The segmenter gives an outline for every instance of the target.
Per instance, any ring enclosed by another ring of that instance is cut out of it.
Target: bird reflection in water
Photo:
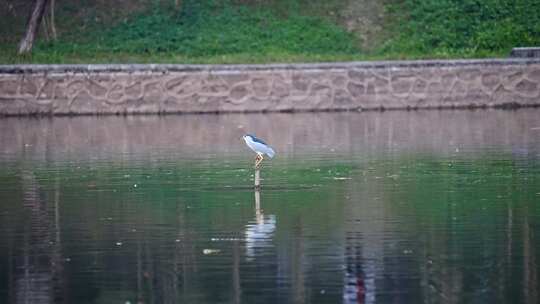
[[[271,215],[265,216],[261,207],[260,190],[255,190],[255,221],[249,223],[246,227],[245,237],[246,243],[246,256],[248,261],[255,259],[257,249],[263,248],[271,246],[272,237],[276,227],[276,219],[275,215]]]

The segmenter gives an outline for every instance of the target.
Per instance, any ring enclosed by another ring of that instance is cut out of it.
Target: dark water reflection
[[[538,303],[540,287],[538,277],[540,202],[540,110],[512,111],[447,111],[411,112],[138,117],[90,117],[39,119],[5,118],[0,121],[0,303],[421,303]],[[239,138],[247,129],[273,144],[278,158],[264,164],[262,192],[252,191],[252,156]]]

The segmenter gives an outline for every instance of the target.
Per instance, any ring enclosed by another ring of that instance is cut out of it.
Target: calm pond
[[[0,303],[422,303],[540,303],[540,109],[525,109],[516,111],[488,110],[298,114],[255,114],[109,117],[0,118]],[[274,147],[277,157],[263,162],[261,192],[253,192],[253,154],[240,138],[246,131],[258,135]]]

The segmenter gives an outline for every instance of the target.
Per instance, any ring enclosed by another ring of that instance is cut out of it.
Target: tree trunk
[[[18,53],[21,54],[27,53],[31,51],[34,43],[35,38],[39,28],[48,0],[35,0],[33,9],[28,19],[27,25],[26,32],[22,40],[20,41]]]
[[[55,0],[49,0],[51,1],[50,6],[50,26],[52,39],[55,41],[57,40],[57,34],[55,22]]]
[[[47,14],[44,14],[43,18],[42,19],[42,24],[41,29],[42,27],[43,38],[48,42],[50,38],[49,31],[49,24]]]

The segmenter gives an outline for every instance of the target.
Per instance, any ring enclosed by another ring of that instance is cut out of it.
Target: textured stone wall
[[[380,62],[282,65],[223,65],[219,66],[197,65],[60,65],[0,66],[0,114],[8,115],[29,114],[167,113],[290,111],[392,109],[515,106],[531,106],[540,105],[540,59],[509,59],[502,60],[446,61]]]

